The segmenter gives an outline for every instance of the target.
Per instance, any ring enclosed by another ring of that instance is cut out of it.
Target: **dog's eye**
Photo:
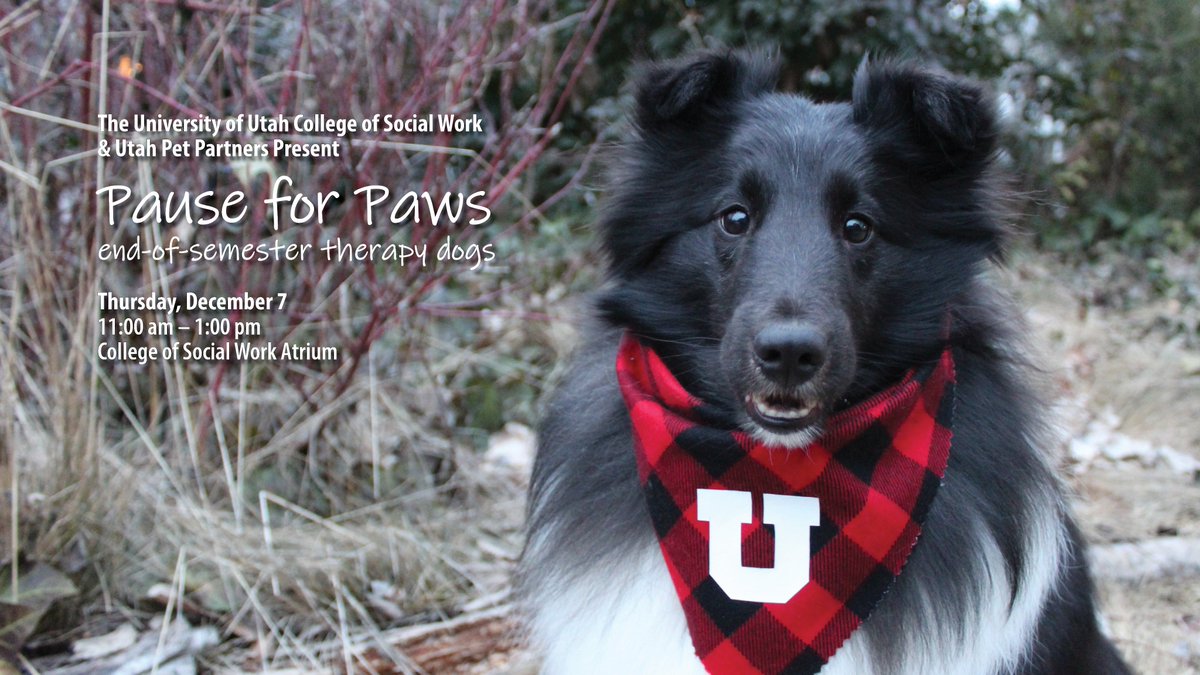
[[[867,241],[872,235],[872,227],[869,221],[861,217],[848,217],[843,226],[842,236],[847,241],[853,244],[861,244]]]
[[[727,234],[733,236],[740,236],[745,234],[749,230],[751,223],[751,218],[746,208],[739,205],[735,205],[727,209],[721,213],[718,219],[720,228]]]

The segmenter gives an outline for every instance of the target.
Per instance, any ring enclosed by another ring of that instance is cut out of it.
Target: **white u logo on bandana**
[[[810,528],[818,526],[820,520],[819,499],[811,497],[763,494],[763,522],[774,526],[774,568],[745,567],[742,563],[742,525],[752,523],[751,492],[727,490],[697,489],[697,519],[710,522],[709,543],[709,573],[730,599],[763,603],[785,603],[810,581]]]

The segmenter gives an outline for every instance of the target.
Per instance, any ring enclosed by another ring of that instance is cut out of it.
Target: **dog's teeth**
[[[752,403],[758,408],[759,412],[766,416],[780,419],[791,420],[804,418],[812,412],[812,406],[792,407],[782,407],[774,405],[759,397],[750,397]]]

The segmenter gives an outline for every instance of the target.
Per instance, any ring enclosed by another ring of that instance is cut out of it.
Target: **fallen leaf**
[[[41,615],[35,616],[33,610],[27,607],[5,603],[0,603],[0,650],[18,651],[27,635],[27,630],[32,630],[32,626],[26,627],[27,622],[36,624]],[[19,634],[21,639],[16,639]]]
[[[81,660],[94,660],[126,649],[134,644],[138,638],[138,631],[130,624],[124,624],[112,632],[97,636],[76,640],[71,647],[74,657]]]
[[[219,643],[219,635],[215,628],[208,626],[193,628],[182,618],[171,623],[165,634],[156,629],[142,635],[135,644],[122,652],[118,668],[108,671],[109,675],[140,675],[154,673],[158,675],[191,675],[197,672],[193,656],[201,651]]]
[[[71,580],[55,568],[42,563],[26,563],[19,566],[15,588],[12,579],[12,563],[0,566],[0,650],[18,652],[32,633],[46,611],[55,601],[75,595],[78,591]]]

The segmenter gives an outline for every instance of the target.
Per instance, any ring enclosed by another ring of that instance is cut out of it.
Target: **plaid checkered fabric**
[[[916,544],[924,520],[940,486],[949,458],[955,364],[948,348],[937,362],[906,374],[899,383],[830,418],[820,439],[800,450],[763,447],[743,432],[710,427],[713,410],[687,393],[654,352],[629,334],[623,338],[617,365],[619,383],[633,423],[637,461],[642,487],[667,567],[683,607],[696,652],[710,674],[809,674],[818,672],[869,615],[894,582]],[[820,525],[809,529],[810,563],[808,582],[785,603],[763,603],[731,599],[709,573],[709,523],[697,518],[697,491],[701,489],[749,491],[753,502],[753,522],[741,526],[743,567],[773,568],[775,525],[763,525],[763,494],[816,497],[819,501]]]

